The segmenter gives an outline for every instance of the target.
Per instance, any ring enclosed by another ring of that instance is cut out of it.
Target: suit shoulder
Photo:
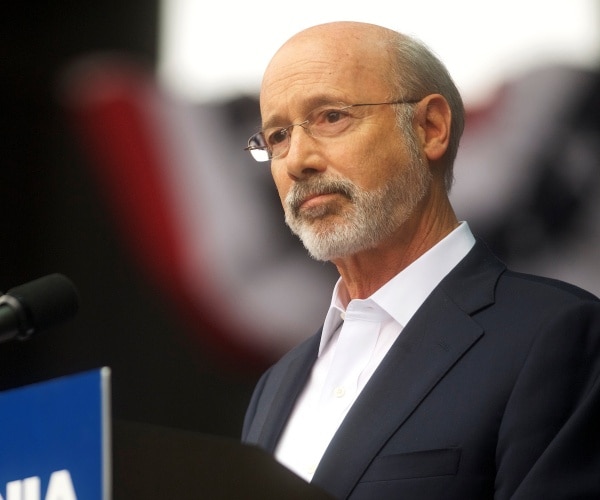
[[[531,294],[540,294],[547,297],[553,297],[560,301],[587,302],[600,302],[600,299],[591,293],[573,284],[552,278],[520,272],[518,272],[507,269],[502,275],[498,283],[499,288],[505,285],[510,289],[524,293]]]

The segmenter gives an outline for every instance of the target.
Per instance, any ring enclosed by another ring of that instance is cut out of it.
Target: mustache
[[[309,197],[328,194],[340,194],[346,197],[351,201],[354,199],[355,187],[353,183],[344,179],[335,179],[318,177],[314,177],[307,180],[295,183],[286,197],[286,206],[295,214],[297,214],[302,203]]]

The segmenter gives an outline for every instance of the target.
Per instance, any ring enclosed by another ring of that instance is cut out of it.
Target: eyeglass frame
[[[248,139],[248,145],[243,149],[250,152],[254,160],[261,163],[282,157],[289,149],[289,145],[291,138],[291,134],[287,135],[288,145],[285,151],[277,156],[273,156],[271,149],[267,144],[264,134],[265,130],[261,130],[253,135]],[[347,105],[336,109],[336,111],[343,111],[350,108],[357,107],[371,106],[390,105],[411,104],[415,104],[421,101],[422,98],[418,99],[406,99],[394,101],[374,103],[359,103]],[[299,126],[303,128],[309,135],[314,136],[306,125],[310,125],[310,121],[308,118],[301,122],[292,124],[291,124],[286,127],[271,127],[279,132],[287,132],[294,127]],[[267,154],[267,158],[263,160],[259,159],[254,155],[253,151],[265,151]],[[264,144],[265,142],[265,146],[253,146],[250,144],[253,139],[261,137]],[[318,109],[318,107],[307,114],[309,116]]]

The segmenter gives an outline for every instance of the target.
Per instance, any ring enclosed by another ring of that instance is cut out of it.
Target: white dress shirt
[[[466,222],[462,222],[455,230],[397,275],[368,298],[349,300],[340,278],[334,289],[331,304],[324,323],[318,357],[306,385],[296,403],[275,451],[277,460],[307,481],[311,480],[315,470],[329,443],[352,405],[404,327],[432,291],[471,249],[475,240]]]

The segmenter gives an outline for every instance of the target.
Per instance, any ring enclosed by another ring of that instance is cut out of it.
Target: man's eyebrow
[[[310,113],[314,110],[322,106],[329,105],[346,105],[345,101],[338,96],[336,96],[321,94],[323,95],[317,95],[308,99],[303,102],[301,107],[302,111],[302,117],[297,120],[302,120]],[[278,114],[275,114],[262,123],[262,130],[264,130],[275,127],[284,127],[288,126],[292,123],[289,118],[283,116]]]
[[[271,116],[268,120],[263,122],[260,129],[264,130],[275,127],[281,127],[285,126],[285,120],[278,115]]]

